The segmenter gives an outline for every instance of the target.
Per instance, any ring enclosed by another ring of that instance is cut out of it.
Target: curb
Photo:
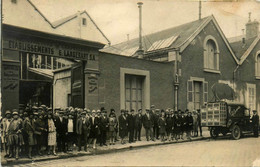
[[[211,138],[209,137],[202,137],[200,138],[196,138],[190,141],[188,140],[184,140],[176,142],[177,141],[166,142],[154,143],[141,145],[133,146],[129,146],[121,148],[117,148],[105,150],[95,150],[89,153],[85,153],[81,152],[77,153],[68,153],[61,155],[54,156],[48,157],[49,156],[44,157],[30,160],[30,159],[21,160],[15,161],[17,160],[6,160],[6,159],[2,162],[1,163],[3,166],[21,164],[31,163],[45,161],[51,160],[64,159],[69,158],[86,156],[95,155],[99,155],[112,153],[125,151],[134,149],[138,149],[153,146],[158,146],[163,145],[176,144],[190,142],[205,140]]]

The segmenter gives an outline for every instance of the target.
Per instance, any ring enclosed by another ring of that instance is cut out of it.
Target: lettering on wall
[[[3,83],[2,81],[3,86],[2,87],[4,91],[10,92],[14,92],[18,91],[19,81],[19,66],[9,65],[7,65],[3,64],[3,73],[2,77],[3,77],[2,79]]]
[[[96,75],[90,75],[88,78],[89,89],[89,93],[93,93],[96,89],[97,91],[98,85],[98,83]]]
[[[78,47],[74,47],[59,43],[48,43],[47,41],[43,43],[39,42],[23,41],[22,40],[4,39],[3,43],[3,47],[8,49],[21,51],[44,55],[54,56],[63,58],[67,58],[85,60],[89,60],[96,61],[98,53]]]

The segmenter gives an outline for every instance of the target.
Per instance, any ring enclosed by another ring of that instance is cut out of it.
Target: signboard
[[[8,92],[18,92],[19,86],[19,66],[11,65],[7,64],[3,64],[3,65],[2,69],[3,67],[2,79],[3,83],[2,81],[3,86],[2,84],[3,91]]]
[[[82,47],[71,44],[70,45],[65,43],[49,41],[43,40],[38,38],[37,40],[33,38],[23,38],[17,39],[8,37],[3,39],[3,48],[7,49],[20,51],[38,54],[41,55],[45,55],[54,56],[62,58],[74,59],[85,60],[89,60],[96,61],[97,59],[98,52],[94,50],[88,49],[86,48],[88,47]]]

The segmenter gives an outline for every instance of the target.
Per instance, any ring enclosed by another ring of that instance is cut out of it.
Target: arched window
[[[218,71],[219,69],[219,52],[217,43],[213,36],[208,36],[205,38],[204,45],[204,67],[205,69],[214,70]]]
[[[256,67],[255,65],[256,73],[256,77],[260,79],[260,51],[258,51],[256,55]]]

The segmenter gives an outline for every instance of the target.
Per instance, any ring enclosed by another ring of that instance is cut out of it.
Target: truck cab
[[[223,101],[219,101],[217,102],[210,102],[206,104],[206,107],[201,110],[201,125],[204,127],[209,127],[211,137],[216,138],[221,133],[224,135],[228,134],[226,133],[231,133],[232,138],[238,140],[244,132],[251,132],[252,127],[250,119],[252,114],[251,114],[249,109],[246,108],[243,104],[227,102]]]

